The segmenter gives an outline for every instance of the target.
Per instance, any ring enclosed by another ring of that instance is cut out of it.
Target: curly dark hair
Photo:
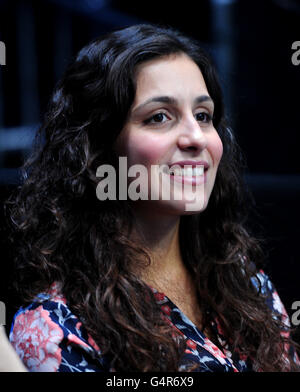
[[[283,355],[285,343],[294,344],[290,338],[284,338],[281,333],[283,325],[273,317],[260,290],[254,287],[252,280],[264,258],[261,243],[246,229],[248,208],[246,189],[241,172],[245,164],[232,130],[227,126],[221,89],[212,61],[194,40],[169,27],[142,24],[114,31],[93,41],[82,49],[71,63],[54,90],[43,123],[39,129],[32,154],[24,165],[24,181],[8,204],[15,255],[15,281],[18,294],[24,304],[32,301],[38,293],[47,291],[53,282],[57,282],[71,309],[83,321],[86,328],[116,370],[130,371],[177,371],[185,348],[183,338],[174,339],[172,332],[161,316],[161,311],[150,288],[134,272],[136,268],[150,265],[150,256],[144,249],[130,239],[134,216],[128,202],[119,200],[98,201],[95,190],[99,181],[96,176],[97,167],[107,163],[115,165],[117,157],[113,150],[114,143],[125,123],[135,96],[135,72],[138,65],[148,60],[179,53],[188,55],[199,67],[215,106],[213,122],[223,143],[224,148],[215,183],[207,208],[199,214],[181,217],[179,237],[182,255],[187,268],[194,275],[205,328],[209,328],[212,312],[217,315],[226,337],[235,349],[251,358],[256,370],[269,371],[297,370],[291,357],[288,365]]]

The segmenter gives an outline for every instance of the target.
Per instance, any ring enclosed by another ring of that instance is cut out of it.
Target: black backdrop
[[[0,40],[6,44],[6,65],[0,66],[0,180],[1,202],[9,195],[18,182],[18,170],[30,148],[34,132],[42,118],[50,93],[71,57],[92,38],[111,29],[136,23],[149,22],[171,25],[198,39],[213,56],[220,74],[230,121],[248,161],[247,180],[256,200],[259,220],[253,220],[253,228],[267,239],[267,269],[290,315],[292,302],[300,299],[300,272],[298,248],[300,214],[298,204],[300,194],[299,157],[299,105],[300,67],[292,64],[292,43],[300,39],[299,29],[300,11],[297,1],[271,0],[226,0],[178,2],[170,1],[72,0],[34,0],[0,1]],[[7,244],[3,214],[1,209],[1,271],[0,299],[6,303],[8,328],[14,311],[13,298],[7,295],[8,277],[11,271],[10,249]]]

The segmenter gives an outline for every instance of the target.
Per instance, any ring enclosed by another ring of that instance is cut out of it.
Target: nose
[[[200,125],[198,121],[194,118],[187,119],[184,123],[181,124],[181,129],[178,136],[177,143],[179,148],[185,151],[193,151],[197,152],[201,151],[206,148],[207,144],[207,138]]]

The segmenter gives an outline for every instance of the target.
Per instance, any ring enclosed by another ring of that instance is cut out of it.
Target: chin
[[[155,207],[156,210],[160,210],[163,214],[175,215],[179,216],[192,215],[198,214],[202,212],[206,209],[207,205],[207,202],[191,203],[190,201],[186,200],[174,201],[173,199],[172,201],[168,200],[168,201],[161,200],[156,202],[157,203]]]

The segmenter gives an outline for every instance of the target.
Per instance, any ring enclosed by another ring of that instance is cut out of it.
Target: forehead
[[[145,62],[139,65],[136,71],[135,79],[136,83],[136,101],[143,100],[154,94],[173,95],[173,96],[189,98],[189,97],[204,94],[208,94],[207,88],[201,71],[196,63],[191,58],[184,54],[174,54],[168,56],[162,57]]]

